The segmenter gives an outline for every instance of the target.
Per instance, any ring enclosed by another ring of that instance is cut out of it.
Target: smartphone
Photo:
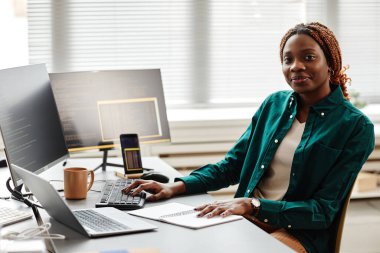
[[[121,134],[120,137],[121,148],[124,165],[124,168],[125,174],[143,173],[142,161],[141,156],[138,135],[136,134]]]

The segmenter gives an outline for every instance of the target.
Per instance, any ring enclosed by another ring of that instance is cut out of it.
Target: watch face
[[[257,208],[260,207],[260,201],[258,199],[254,198],[253,198],[251,202],[253,206]]]

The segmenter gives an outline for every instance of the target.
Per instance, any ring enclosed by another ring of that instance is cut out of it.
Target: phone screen
[[[141,173],[143,172],[142,163],[139,144],[138,135],[136,134],[121,134],[120,137],[121,147],[124,165],[125,174],[137,173]]]

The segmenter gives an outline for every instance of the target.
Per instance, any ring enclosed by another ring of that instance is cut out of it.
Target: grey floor
[[[350,203],[346,218],[343,234],[341,249],[341,253],[380,253],[380,199],[369,199],[367,200],[352,200]]]

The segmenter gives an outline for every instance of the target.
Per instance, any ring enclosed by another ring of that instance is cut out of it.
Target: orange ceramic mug
[[[66,199],[84,199],[87,197],[87,193],[91,188],[93,184],[94,180],[94,172],[90,171],[91,176],[91,180],[88,184],[88,170],[85,168],[65,168],[64,171],[64,195]]]

